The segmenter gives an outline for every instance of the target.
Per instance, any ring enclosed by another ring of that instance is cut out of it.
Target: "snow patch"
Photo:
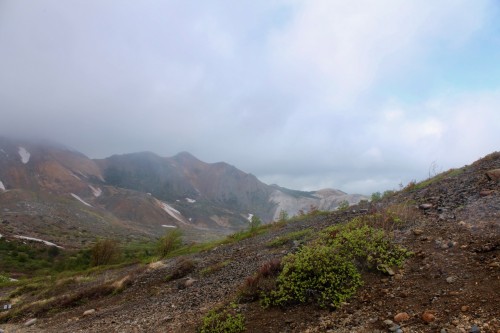
[[[249,213],[247,218],[249,222],[251,222],[254,215],[254,214]]]
[[[177,226],[171,225],[161,225],[162,227],[169,228],[177,228]]]
[[[77,178],[75,179],[81,180],[77,175],[72,172],[70,172],[72,177]]]
[[[27,164],[29,162],[31,154],[23,147],[19,147],[19,148],[18,152],[21,158],[21,160],[23,164]]]
[[[50,242],[40,239],[29,237],[16,235],[16,236],[13,237],[20,239],[33,241],[38,242],[40,242],[48,246],[54,246],[62,249],[64,248],[54,243]]]
[[[92,190],[93,194],[95,197],[99,197],[102,193],[102,190],[98,187],[96,188],[91,185],[88,185],[91,190]]]
[[[92,205],[90,205],[90,204],[86,202],[77,195],[73,193],[70,193],[72,197],[73,197],[82,203],[90,207],[92,207]]]
[[[196,201],[196,200],[188,198],[185,198],[188,203],[195,203]]]
[[[181,222],[184,222],[182,218],[183,218],[182,214],[177,210],[172,207],[166,203],[159,200],[155,199],[158,205],[171,216],[177,220]]]
[[[6,189],[2,181],[0,181],[0,190],[1,190],[5,191]]]

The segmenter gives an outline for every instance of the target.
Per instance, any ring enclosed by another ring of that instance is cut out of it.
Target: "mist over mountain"
[[[323,210],[335,210],[342,201],[354,203],[364,198],[359,195],[350,195],[338,190],[328,189],[308,192],[292,190],[261,182],[254,175],[246,173],[227,163],[204,163],[186,151],[171,157],[162,157],[150,152],[144,152],[110,156],[104,159],[91,159],[79,152],[58,144],[0,138],[0,196],[2,203],[2,218],[8,227],[4,232],[16,233],[48,238],[59,243],[79,246],[99,236],[106,237],[150,238],[160,236],[169,228],[181,228],[192,239],[228,234],[246,228],[252,216],[257,216],[267,223],[276,219],[283,209],[290,217],[313,207]]]

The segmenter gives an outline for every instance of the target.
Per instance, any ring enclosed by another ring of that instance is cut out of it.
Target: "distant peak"
[[[198,159],[190,153],[186,151],[184,151],[175,155],[173,158],[177,159],[190,160],[197,160],[198,162]]]

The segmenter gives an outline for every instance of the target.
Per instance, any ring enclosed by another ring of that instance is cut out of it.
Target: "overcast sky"
[[[255,175],[264,182],[304,190],[332,187],[352,193],[369,193],[397,188],[398,184],[426,178],[431,168],[440,171],[462,166],[500,148],[500,2],[496,0],[256,0],[249,1],[126,0],[0,0],[0,135],[44,137],[74,148],[93,158],[140,151],[151,151],[166,157],[186,150],[206,162],[224,161]]]

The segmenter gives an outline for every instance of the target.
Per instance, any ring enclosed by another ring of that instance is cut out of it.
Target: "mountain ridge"
[[[346,199],[352,203],[361,200],[361,196],[343,197],[340,191],[330,190],[335,196],[326,197],[320,193],[298,191],[265,184],[252,174],[244,172],[225,162],[206,163],[187,152],[181,152],[171,157],[162,157],[152,152],[144,152],[112,155],[103,159],[91,159],[76,150],[59,145],[0,138],[0,194],[4,207],[3,215],[17,206],[16,197],[22,197],[28,204],[47,205],[46,209],[41,209],[39,214],[34,211],[17,218],[13,232],[30,232],[37,237],[52,237],[53,241],[75,244],[73,240],[66,240],[47,233],[36,217],[46,210],[55,213],[45,217],[46,222],[56,228],[62,219],[81,233],[82,227],[90,223],[96,231],[96,236],[129,235],[128,237],[157,237],[165,232],[165,225],[179,227],[194,238],[228,234],[248,227],[248,216],[257,215],[266,223],[275,220],[283,209],[291,216],[312,206],[327,210],[335,209],[341,201]],[[108,233],[109,225],[116,228]],[[63,208],[68,199],[71,204]],[[92,240],[89,234],[85,241]]]

